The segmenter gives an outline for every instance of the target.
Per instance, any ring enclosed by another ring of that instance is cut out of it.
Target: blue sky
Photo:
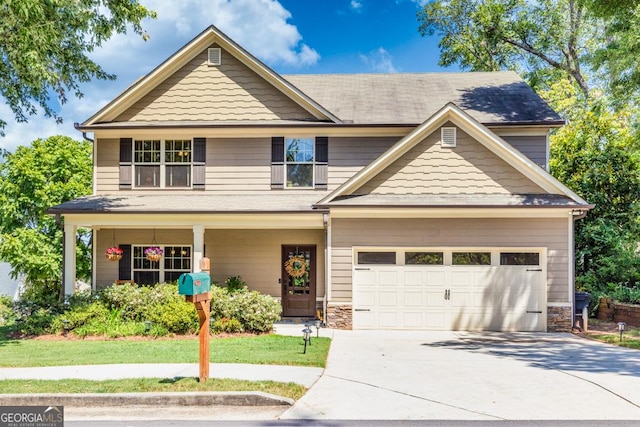
[[[38,116],[31,117],[28,124],[18,124],[13,121],[11,112],[4,103],[0,103],[0,116],[7,121],[6,136],[0,139],[0,147],[12,151],[19,145],[28,145],[35,139],[62,133],[80,140],[81,134],[73,129],[73,123],[85,120],[137,79],[147,73],[207,27],[213,24],[276,71],[280,73],[376,73],[458,71],[441,69],[438,65],[438,37],[422,37],[418,32],[417,11],[426,0],[139,0],[143,4],[158,13],[158,19],[144,22],[143,26],[151,37],[146,43],[135,34],[117,35],[91,55],[107,71],[118,76],[115,82],[94,81],[82,87],[86,97],[72,100],[59,108],[65,123],[57,125],[53,120]]]

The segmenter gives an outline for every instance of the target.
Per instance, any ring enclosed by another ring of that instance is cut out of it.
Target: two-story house
[[[330,327],[353,328],[538,331],[571,328],[574,287],[573,225],[591,206],[547,173],[549,131],[564,121],[513,72],[472,73],[313,75],[279,75],[214,27],[210,27],[77,127],[94,137],[94,194],[56,206],[49,212],[63,217],[65,233],[64,287],[71,294],[75,280],[74,238],[78,226],[94,230],[93,287],[99,289],[123,280],[146,284],[176,280],[182,272],[198,271],[202,256],[210,257],[212,280],[222,282],[229,276],[240,276],[254,289],[280,299],[284,316],[313,316],[320,309]],[[161,261],[148,261],[144,251],[152,245],[164,249]],[[125,254],[118,262],[106,259],[105,250],[118,245]]]

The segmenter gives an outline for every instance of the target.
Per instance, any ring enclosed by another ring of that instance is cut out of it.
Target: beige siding
[[[271,136],[260,138],[207,138],[206,153],[206,191],[226,193],[271,191]],[[329,163],[328,168],[329,190],[333,190],[350,178],[364,167],[383,153],[397,141],[398,137],[350,138],[336,138],[329,138]],[[96,140],[97,166],[97,194],[107,194],[119,191],[119,139],[105,139],[101,138]],[[162,131],[158,131],[153,137],[162,138]]]
[[[277,297],[282,294],[279,282],[281,271],[281,246],[285,244],[316,245],[317,259],[316,273],[317,297],[324,296],[325,271],[324,230],[210,230],[205,230],[205,255],[211,258],[212,280],[221,284],[230,276],[240,276],[248,283],[250,288]],[[101,229],[96,234],[96,280],[97,288],[101,289],[114,283],[118,278],[118,262],[108,261],[104,255],[113,240],[113,229]],[[157,243],[161,245],[193,245],[193,230],[159,230],[155,231]],[[153,238],[153,230],[143,230],[122,229],[116,230],[115,245],[132,244],[130,245],[150,244]]]
[[[475,140],[458,128],[457,133],[457,146],[453,148],[443,148],[440,144],[440,129],[417,144],[392,164],[355,192],[363,194],[538,194],[546,192]]]
[[[96,184],[96,194],[101,194],[117,192],[119,188],[119,139],[96,139],[94,143],[94,149],[96,153]]]
[[[547,159],[546,136],[544,135],[537,136],[527,135],[521,135],[519,136],[502,136],[503,139],[530,159],[543,169],[546,169]]]
[[[207,49],[161,83],[114,121],[195,120],[216,120],[223,121],[297,119],[313,119],[313,116],[224,50],[222,52],[222,66],[207,66]]]
[[[316,245],[317,259],[316,271],[317,297],[322,297],[324,293],[325,274],[324,249],[324,230],[207,230],[205,236],[206,255],[211,259],[212,280],[222,283],[227,277],[240,275],[243,280],[247,282],[250,288],[277,297],[281,297],[281,286],[280,282],[282,264],[281,257],[281,245]]]
[[[333,302],[350,302],[352,295],[352,247],[357,246],[425,247],[546,247],[548,276],[547,289],[549,302],[568,303],[568,261],[569,253],[567,223],[567,219],[515,219],[499,218],[493,219],[336,219],[332,220],[332,286],[331,297]]]
[[[363,168],[381,155],[400,139],[399,137],[353,137],[335,138],[331,137],[329,141],[328,184],[329,190],[334,190],[345,182]]]

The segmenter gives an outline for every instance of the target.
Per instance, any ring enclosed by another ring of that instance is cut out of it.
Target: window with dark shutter
[[[120,141],[119,166],[119,186],[120,190],[131,190],[132,186],[132,138],[121,138]]]
[[[328,185],[328,137],[316,137],[315,144],[316,144],[315,151],[316,151],[315,158],[315,189],[326,190]]]
[[[271,189],[284,189],[284,137],[273,137],[272,140],[271,167]]]
[[[194,147],[193,158],[193,190],[205,190],[206,170],[206,138],[202,137],[194,138],[193,143]]]

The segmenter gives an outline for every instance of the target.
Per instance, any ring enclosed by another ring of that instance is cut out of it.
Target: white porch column
[[[204,225],[193,225],[193,272],[200,272],[200,261],[204,255]]]
[[[64,283],[63,283],[65,295],[71,295],[74,293],[76,277],[76,237],[77,227],[74,225],[65,223],[64,228]]]

